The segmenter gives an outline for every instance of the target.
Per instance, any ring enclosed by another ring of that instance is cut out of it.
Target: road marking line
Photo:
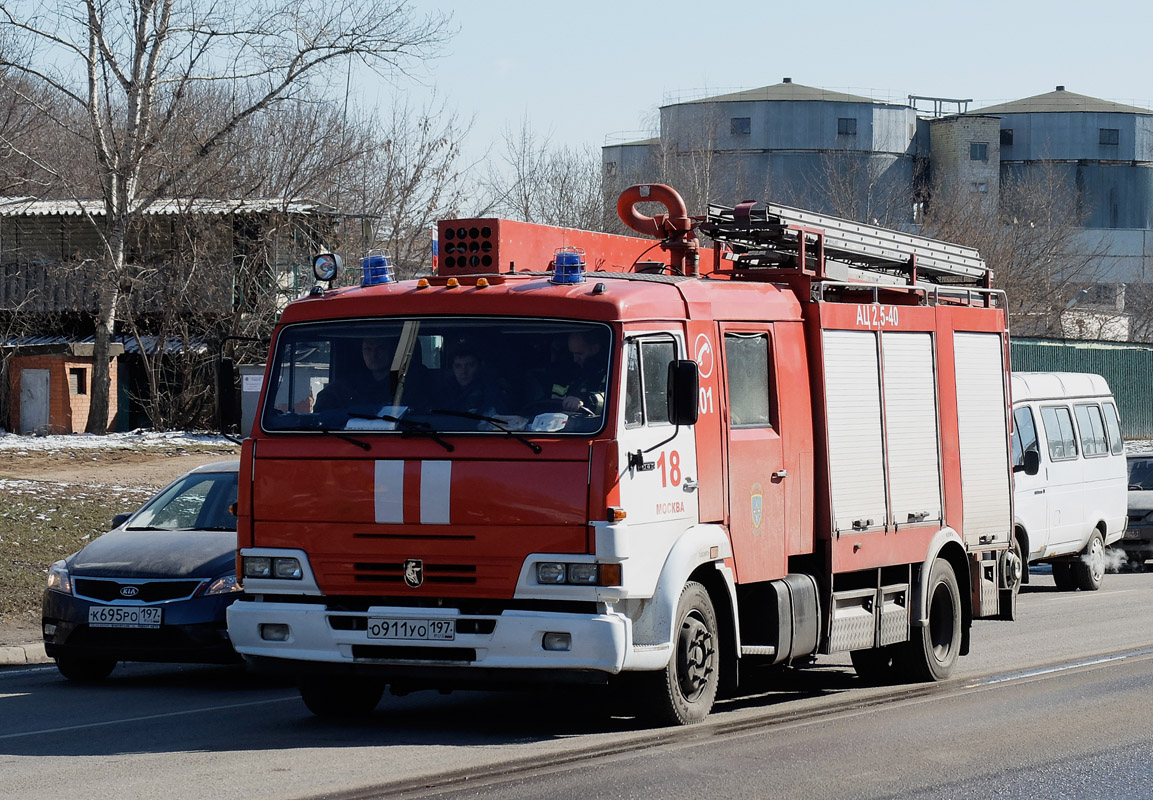
[[[1051,667],[1015,672],[1000,676],[965,684],[964,688],[974,688],[1045,675],[1091,666],[1153,654],[1153,648],[1144,648],[1139,650],[1097,658],[1079,661]]]
[[[0,734],[0,740],[102,727],[143,721],[147,721],[217,711],[248,707],[292,700],[299,701],[298,696],[294,696],[275,699],[223,705],[211,707],[129,718],[53,728],[7,734]]]

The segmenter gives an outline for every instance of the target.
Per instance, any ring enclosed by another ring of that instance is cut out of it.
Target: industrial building
[[[694,209],[712,201],[730,205],[749,199],[770,201],[897,227],[915,228],[931,203],[959,197],[988,210],[997,209],[1004,186],[1049,179],[1063,185],[1074,205],[1069,214],[1076,229],[1069,246],[1093,261],[1092,287],[1068,299],[1078,313],[1090,308],[1115,316],[1124,310],[1125,285],[1153,283],[1153,110],[1084,96],[1058,85],[1052,92],[992,106],[970,109],[971,100],[912,96],[903,104],[800,85],[787,77],[780,84],[668,104],[660,108],[660,137],[606,145],[601,152],[607,197],[635,182],[674,181]],[[1130,338],[1126,324],[1096,325],[1100,338]]]

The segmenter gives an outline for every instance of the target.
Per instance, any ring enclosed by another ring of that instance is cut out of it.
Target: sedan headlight
[[[72,594],[72,587],[70,575],[64,560],[59,560],[49,567],[47,579],[47,588],[56,591],[67,594]]]
[[[225,594],[243,591],[243,587],[239,583],[235,574],[229,574],[218,578],[211,582],[203,594],[208,595],[212,595]]]

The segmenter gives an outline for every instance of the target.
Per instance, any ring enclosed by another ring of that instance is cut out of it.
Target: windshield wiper
[[[371,445],[368,443],[347,435],[339,431],[329,428],[321,427],[316,429],[325,434],[331,435],[355,445],[366,451],[371,449]]]
[[[453,452],[455,448],[453,444],[444,440],[435,429],[426,423],[417,423],[389,414],[364,414],[355,412],[349,414],[349,418],[368,419],[375,419],[394,423],[400,428],[402,437],[423,436],[431,439],[439,444],[449,452]]]
[[[486,422],[507,435],[526,445],[536,454],[540,454],[543,450],[539,445],[509,428],[505,422],[498,418],[466,411],[437,409],[430,412],[434,414],[452,416]]]

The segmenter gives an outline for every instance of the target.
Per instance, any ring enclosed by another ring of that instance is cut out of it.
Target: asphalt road
[[[105,685],[90,687],[69,684],[50,666],[0,668],[0,797],[164,798],[459,797],[742,797],[1059,798],[1153,797],[1153,573],[1109,575],[1100,593],[1057,593],[1048,575],[1036,574],[1021,595],[1018,622],[977,622],[972,650],[945,684],[892,688],[863,688],[844,659],[822,658],[814,669],[774,671],[747,695],[721,703],[706,723],[686,729],[648,729],[608,708],[602,695],[587,691],[387,695],[374,715],[356,724],[327,723],[311,717],[292,688],[229,668],[122,665]]]

